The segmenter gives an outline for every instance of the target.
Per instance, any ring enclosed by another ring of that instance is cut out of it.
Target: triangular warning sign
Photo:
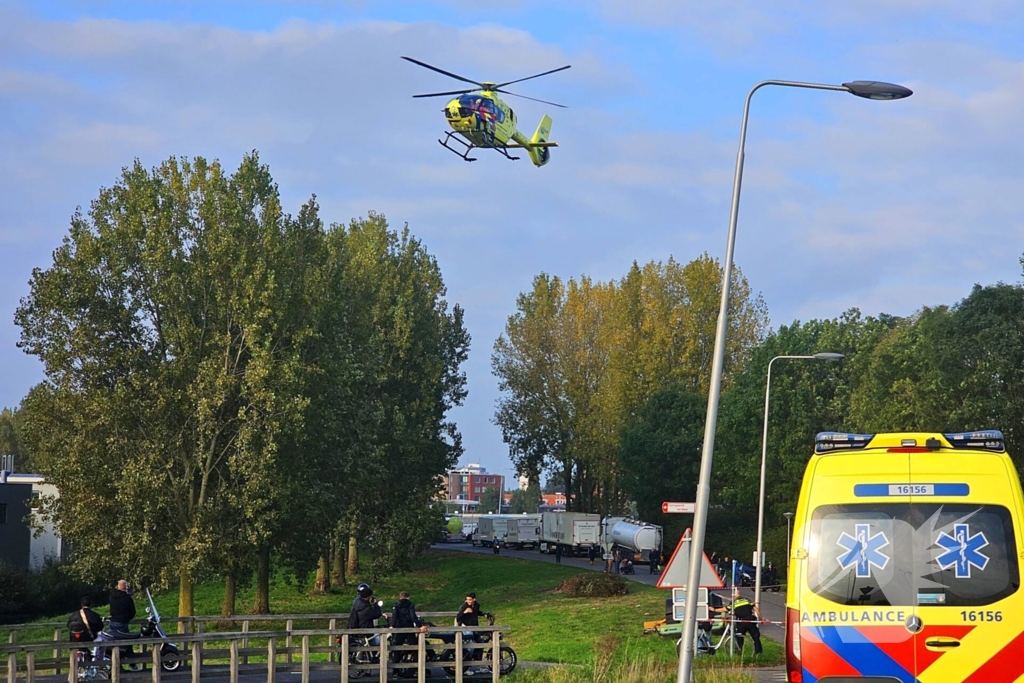
[[[660,588],[679,588],[686,587],[689,575],[691,536],[691,529],[687,528],[669,561],[664,568],[656,585]],[[699,587],[716,588],[723,588],[724,586],[715,569],[712,565],[706,554],[702,552],[702,562],[699,583]]]

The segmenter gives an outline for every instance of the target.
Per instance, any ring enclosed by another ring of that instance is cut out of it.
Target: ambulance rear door
[[[1006,454],[949,449],[917,451],[911,454],[910,515],[907,520],[914,530],[914,620],[907,624],[915,639],[915,674],[920,683],[986,682],[1015,681],[1024,674],[1024,594],[1020,590],[1019,552],[1022,547],[1020,523],[1019,486]]]

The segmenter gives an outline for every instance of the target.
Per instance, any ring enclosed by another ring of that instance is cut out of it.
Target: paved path
[[[762,592],[761,607],[762,617],[774,623],[762,625],[762,635],[780,643],[784,642],[785,634],[784,624],[785,614],[785,593],[781,591],[777,593]],[[498,557],[507,557],[551,563],[555,563],[555,556],[542,553],[538,551],[502,549]],[[469,543],[444,543],[431,546],[435,550],[461,552],[490,555],[494,553],[491,548],[475,547]],[[561,564],[585,570],[605,571],[601,560],[596,560],[592,567],[586,558],[563,556]],[[659,575],[650,573],[647,565],[637,565],[635,575],[624,575],[625,579],[649,585],[656,585]],[[741,592],[753,601],[753,590],[745,587]],[[728,592],[722,595],[728,600]]]

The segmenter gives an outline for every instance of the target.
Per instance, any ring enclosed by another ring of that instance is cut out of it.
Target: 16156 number
[[[1003,618],[1002,611],[980,610],[961,611],[962,620],[966,622],[1001,622]]]

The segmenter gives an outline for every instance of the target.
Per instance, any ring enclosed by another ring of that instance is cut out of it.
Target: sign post
[[[676,513],[689,514],[693,514],[696,509],[696,504],[692,502],[663,502],[662,507],[662,512],[668,514]]]

